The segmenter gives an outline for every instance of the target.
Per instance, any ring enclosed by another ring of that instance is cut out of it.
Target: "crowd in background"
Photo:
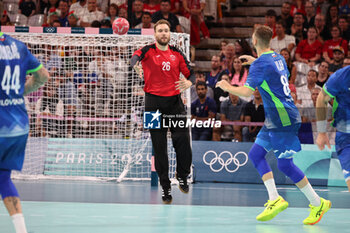
[[[311,1],[299,0],[294,0],[290,2],[283,2],[280,16],[272,8],[266,11],[264,24],[270,27],[274,33],[270,48],[285,58],[290,74],[288,79],[292,97],[301,114],[303,125],[300,132],[300,138],[303,143],[313,143],[314,139],[313,131],[316,118],[315,111],[316,99],[330,75],[339,69],[350,64],[350,58],[348,54],[348,45],[350,37],[349,17],[350,13],[350,0],[315,0]],[[191,34],[191,44],[196,45],[206,38],[211,38],[203,14],[205,6],[205,0],[151,0],[147,1],[135,0],[131,4],[124,0],[82,0],[78,1],[56,0],[22,0],[18,3],[19,13],[29,17],[39,14],[46,16],[42,26],[63,27],[95,27],[110,28],[114,20],[119,16],[128,19],[131,28],[153,28],[153,24],[160,19],[167,19],[171,25],[171,32],[186,32]],[[226,78],[232,85],[243,86],[249,73],[249,66],[243,66],[239,56],[244,55],[258,56],[251,45],[249,37],[236,40],[227,40],[223,39],[220,43],[220,52],[211,58],[211,68],[209,72],[196,72],[195,84],[191,88],[191,111],[192,117],[198,120],[217,119],[227,123],[220,128],[206,129],[192,128],[193,140],[220,140],[253,141],[262,126],[253,123],[243,126],[234,122],[264,122],[264,108],[258,89],[251,98],[241,98],[224,92],[215,86],[218,81]],[[9,14],[2,10],[1,25],[12,25]],[[219,3],[226,1],[218,1],[219,11],[218,23],[222,21],[222,13]],[[51,62],[61,62],[59,58],[50,57]],[[76,83],[67,88],[79,87]],[[231,6],[235,6],[235,1],[231,1]],[[68,106],[76,103],[67,103]]]

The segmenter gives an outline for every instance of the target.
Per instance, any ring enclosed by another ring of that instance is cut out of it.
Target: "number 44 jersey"
[[[297,108],[294,104],[293,98],[291,97],[288,80],[289,74],[285,60],[282,56],[272,51],[270,51],[263,54],[251,64],[248,77],[245,86],[253,90],[258,89],[262,97],[264,106],[265,116],[265,126],[268,128],[277,128],[291,125],[302,122]]]
[[[0,137],[12,137],[27,134],[29,131],[29,126],[27,113],[25,108],[25,104],[23,96],[27,74],[39,70],[42,66],[38,60],[30,53],[25,44],[16,40],[11,37],[0,32]]]

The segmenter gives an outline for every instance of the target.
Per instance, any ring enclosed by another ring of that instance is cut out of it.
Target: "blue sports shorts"
[[[13,170],[21,170],[23,166],[25,151],[28,135],[28,134],[23,135],[14,137],[0,137],[0,168],[2,169]]]
[[[268,151],[273,150],[277,158],[290,158],[297,152],[301,151],[301,145],[298,136],[298,132],[301,124],[294,124],[294,125],[278,128],[269,129],[263,126],[257,136],[255,143],[263,147]]]
[[[345,133],[337,131],[336,136],[335,142],[336,144],[336,150],[338,157],[339,160],[342,167],[345,180],[346,180],[350,179],[350,133]]]

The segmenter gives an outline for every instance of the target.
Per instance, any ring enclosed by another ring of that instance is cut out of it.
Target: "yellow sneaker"
[[[280,196],[275,200],[274,201],[268,200],[265,204],[266,207],[264,211],[255,218],[259,221],[268,221],[272,219],[278,214],[284,210],[288,207],[288,202],[283,199],[284,198]]]
[[[310,209],[310,213],[309,216],[302,222],[306,225],[313,225],[317,223],[321,220],[323,216],[331,207],[331,201],[320,198],[321,202],[321,205],[319,206],[312,206],[311,204],[309,205]]]

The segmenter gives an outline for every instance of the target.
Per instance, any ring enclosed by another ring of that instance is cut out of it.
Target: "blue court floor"
[[[315,187],[320,196],[330,199],[333,204],[332,208],[316,226],[304,226],[301,221],[308,216],[308,202],[300,191],[293,186],[279,186],[279,192],[289,203],[289,208],[269,222],[257,222],[254,217],[262,211],[267,198],[265,187],[259,184],[240,184],[200,183],[192,184],[190,193],[186,195],[180,192],[176,186],[172,186],[173,202],[170,206],[161,204],[161,188],[150,187],[149,182],[124,182],[119,184],[112,182],[60,181],[16,181],[22,200],[24,212],[29,233],[110,233],[123,232],[127,233],[140,232],[144,233],[171,232],[177,233],[184,232],[248,232],[267,233],[302,232],[317,233],[350,232],[350,194],[344,188],[330,187]],[[14,233],[12,224],[4,206],[0,204],[0,233]]]

